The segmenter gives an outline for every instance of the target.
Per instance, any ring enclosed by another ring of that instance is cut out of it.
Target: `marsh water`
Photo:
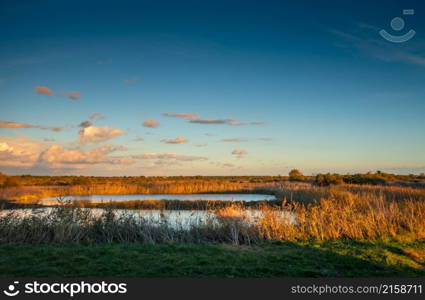
[[[265,200],[267,201],[276,199],[274,195],[260,194],[126,194],[124,195],[99,195],[67,196],[63,198],[66,200],[88,200],[91,202],[97,203],[113,201],[121,201],[144,200],[193,200],[216,201],[260,201]],[[53,197],[49,198],[44,198],[40,200],[40,204],[53,204],[57,203],[58,199],[57,197]]]
[[[166,224],[166,225],[176,229],[187,229],[201,225],[207,222],[216,222],[216,216],[214,211],[198,210],[136,210],[119,209],[114,210],[115,218],[128,217],[132,217],[140,220],[145,224],[160,226]],[[13,218],[42,217],[50,215],[56,208],[47,207],[46,208],[28,209],[22,209],[0,210],[0,218],[9,216]],[[261,215],[261,211],[254,209],[243,211],[239,217],[244,217],[246,221],[255,223]],[[105,209],[91,208],[82,208],[82,210],[90,210],[92,217],[98,217],[105,213]],[[285,211],[277,212],[286,218],[289,223],[295,223],[295,218],[293,214]]]
[[[61,200],[88,200],[92,202],[99,203],[113,201],[150,200],[174,200],[235,201],[268,201],[277,199],[273,195],[261,194],[149,194],[136,194],[134,195],[98,195],[76,196],[66,196]],[[147,221],[151,224],[162,224],[165,220],[170,227],[178,228],[187,228],[198,225],[215,218],[214,212],[202,210],[146,210],[116,209],[115,212],[116,217],[128,215],[141,218]],[[30,209],[17,209],[0,211],[0,218],[11,213],[16,217],[27,217],[33,215],[37,215],[42,216],[50,213],[55,208],[47,207],[46,208]],[[260,213],[260,211],[254,209],[245,211],[243,214],[250,219],[255,222]],[[58,197],[42,198],[39,203],[46,205],[53,205],[58,204]],[[93,215],[98,216],[102,214],[106,210],[95,208],[85,208],[82,210],[90,210]],[[281,213],[287,217],[289,222],[294,222],[294,215],[283,211]]]

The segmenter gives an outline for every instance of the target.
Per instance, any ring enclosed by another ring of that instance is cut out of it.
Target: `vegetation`
[[[335,185],[344,183],[344,177],[341,175],[337,174],[333,174],[327,173],[329,174],[320,174],[316,175],[315,179],[315,183],[320,186],[324,186]]]
[[[266,204],[255,207],[246,207],[238,203],[209,211],[207,219],[194,219],[190,224],[176,223],[168,217],[167,211],[162,211],[160,220],[130,212],[118,213],[110,207],[100,214],[93,211],[66,204],[40,213],[34,212],[27,215],[21,215],[14,210],[4,213],[0,220],[0,243],[76,243],[131,242],[154,243],[185,242],[195,243],[202,242],[241,244],[257,244],[268,241],[327,240],[335,239],[354,240],[366,240],[387,239],[405,241],[413,241],[425,238],[425,203],[423,194],[416,194],[416,199],[408,193],[391,193],[371,188],[367,191],[360,189],[351,191],[327,188],[329,195],[311,203],[304,204],[299,201],[282,201],[279,207]]]
[[[292,169],[289,173],[289,180],[292,181],[302,181],[306,179],[306,177],[297,169]]]
[[[46,183],[65,179],[61,177],[0,176],[0,248],[0,274],[7,276],[153,276],[173,277],[236,276],[262,277],[285,276],[424,276],[425,264],[425,189],[421,187],[420,175],[415,177],[407,184],[400,184],[398,176],[392,177],[382,173],[356,175],[320,174],[313,179],[307,176],[301,180],[302,173],[292,172],[289,177],[193,177],[129,178],[66,177],[65,183],[78,179],[75,185]],[[276,195],[276,200],[267,202],[197,201],[150,200],[94,203],[87,201],[65,201],[67,195],[112,194],[148,194],[215,193],[264,193]],[[38,200],[44,197],[58,197],[60,204],[50,207],[43,206]],[[183,210],[192,215],[189,221],[170,212],[175,209]],[[146,209],[159,210],[147,215]],[[385,178],[386,182],[380,181],[370,182],[378,178]],[[17,210],[13,208],[33,208],[30,210]]]
[[[418,254],[423,257],[425,250],[425,242],[406,243],[392,242],[362,242],[335,240],[324,242],[280,242],[268,243],[256,246],[240,246],[196,244],[164,244],[158,245],[136,244],[57,245],[40,245],[36,246],[8,245],[0,245],[0,276],[5,277],[20,277],[24,276],[47,277],[286,277],[290,276],[301,277],[425,277],[424,261],[417,260]]]
[[[290,171],[289,176],[169,176],[157,176],[147,177],[143,176],[121,177],[104,177],[82,176],[39,176],[25,175],[11,176],[0,173],[0,188],[20,186],[82,186],[105,185],[124,186],[131,185],[144,186],[144,188],[150,188],[155,186],[174,185],[191,185],[207,184],[210,186],[215,186],[235,184],[259,184],[284,182],[289,180],[311,182],[315,181],[316,176],[305,176],[297,168]],[[343,175],[333,174],[342,177],[344,183],[351,184],[412,184],[425,183],[425,174],[415,175],[396,175],[378,171],[374,173],[358,174],[347,174]],[[326,174],[316,174],[320,176]]]

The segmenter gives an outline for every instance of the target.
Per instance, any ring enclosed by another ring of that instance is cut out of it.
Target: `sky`
[[[0,172],[10,174],[125,176],[224,175],[285,175],[294,167],[306,174],[326,172],[351,173],[381,170],[401,174],[425,172],[425,3],[419,1],[234,1],[1,1],[0,6]],[[404,43],[394,43],[383,38],[378,32],[383,29],[395,36],[406,34],[411,29],[417,33]],[[404,19],[404,28],[395,31],[390,24],[395,17]],[[403,14],[403,9],[413,9],[415,14]]]

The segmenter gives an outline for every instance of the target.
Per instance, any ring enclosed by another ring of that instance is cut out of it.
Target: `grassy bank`
[[[386,242],[361,242],[334,240],[325,242],[305,242],[301,243],[277,242],[251,246],[210,245],[200,244],[163,244],[159,245],[131,244],[61,245],[0,245],[0,276],[28,276],[47,277],[51,276],[72,277],[229,277],[279,277],[292,276],[321,277],[394,277],[398,276],[415,277],[425,277],[425,240],[412,243]]]

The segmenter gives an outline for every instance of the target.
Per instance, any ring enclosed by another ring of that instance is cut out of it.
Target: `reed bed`
[[[32,244],[55,243],[109,243],[113,242],[168,243],[172,242],[254,244],[266,241],[280,241],[346,239],[361,240],[392,239],[406,241],[425,239],[425,198],[402,196],[396,196],[399,190],[394,193],[377,193],[366,190],[355,193],[347,190],[329,188],[318,192],[329,194],[311,203],[283,200],[280,206],[271,206],[265,203],[257,207],[247,207],[237,203],[209,211],[208,217],[193,220],[189,224],[171,220],[166,210],[161,212],[160,220],[132,213],[119,213],[111,207],[102,210],[101,214],[94,214],[92,210],[65,204],[55,208],[46,214],[35,213],[19,217],[13,210],[0,216],[0,243],[27,243]]]
[[[248,207],[257,208],[265,204],[272,206],[278,206],[282,203],[279,201],[242,201],[220,200],[138,200],[116,201],[96,202],[92,202],[89,200],[74,200],[68,204],[71,205],[82,208],[118,209],[133,210],[207,210],[205,211],[215,210],[236,205],[244,208]]]
[[[200,181],[189,184],[174,182],[164,182],[140,184],[105,184],[87,185],[65,186],[37,186],[15,187],[0,189],[0,199],[17,201],[23,203],[33,203],[43,198],[71,196],[100,194],[105,195],[134,194],[184,194],[207,193],[242,193],[256,190],[261,185],[257,184],[224,182],[206,182]]]
[[[101,184],[66,186],[26,186],[18,187],[0,188],[0,200],[11,201],[24,204],[34,204],[43,198],[101,194],[106,195],[129,194],[184,194],[207,193],[252,193],[271,194],[276,196],[278,200],[308,204],[315,203],[321,199],[331,197],[334,192],[349,192],[358,195],[367,195],[372,194],[378,197],[382,195],[385,199],[397,201],[409,199],[421,200],[425,199],[425,189],[419,189],[410,187],[388,186],[361,185],[347,184],[332,186],[318,186],[305,182],[292,182],[284,181],[259,183],[222,181],[212,181],[194,180],[190,182],[171,181],[161,182],[150,182],[138,184]]]

